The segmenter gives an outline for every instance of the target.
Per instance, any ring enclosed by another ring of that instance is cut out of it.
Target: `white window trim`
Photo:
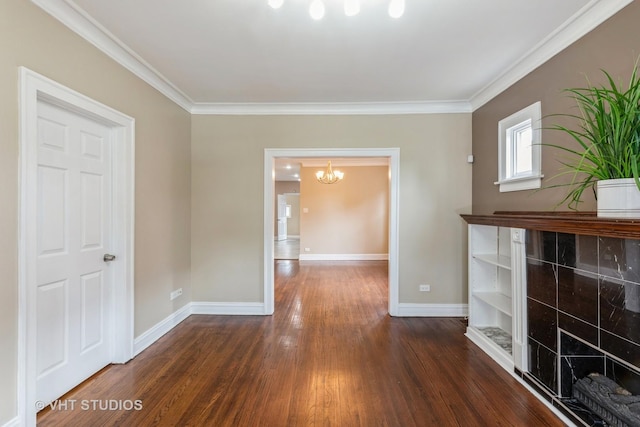
[[[494,184],[500,186],[500,192],[505,192],[516,191],[540,188],[543,176],[541,172],[541,131],[540,127],[541,119],[541,103],[539,101],[499,121],[498,127],[498,169],[498,180]],[[532,170],[531,174],[507,178],[507,158],[506,154],[507,134],[507,129],[511,128],[527,120],[531,120],[532,126]]]

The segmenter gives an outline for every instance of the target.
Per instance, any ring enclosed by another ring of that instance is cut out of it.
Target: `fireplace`
[[[527,230],[527,308],[529,363],[527,372],[522,373],[523,378],[578,425],[640,425],[624,423],[606,422],[574,397],[575,383],[586,378],[581,384],[589,384],[588,374],[596,373],[607,378],[632,395],[640,395],[640,240]],[[631,401],[624,397],[623,402]]]

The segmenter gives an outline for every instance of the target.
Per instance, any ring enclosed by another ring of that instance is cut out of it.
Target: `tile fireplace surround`
[[[603,425],[571,397],[573,383],[593,372],[605,375],[635,395],[640,395],[640,220],[624,220],[598,219],[594,214],[515,212],[505,212],[482,216],[463,216],[470,223],[522,228],[526,231],[528,370],[516,374],[538,391],[539,396],[549,401],[577,425]]]

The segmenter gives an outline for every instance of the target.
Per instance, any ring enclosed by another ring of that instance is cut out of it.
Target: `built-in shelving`
[[[514,284],[519,282],[519,271],[514,268],[514,236],[521,240],[523,232],[512,234],[512,228],[490,225],[469,224],[469,321],[466,335],[506,369],[513,370],[514,366],[513,343],[514,321]],[[517,257],[522,256],[521,251],[515,251]]]

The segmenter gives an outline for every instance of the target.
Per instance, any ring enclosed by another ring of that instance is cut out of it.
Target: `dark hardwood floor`
[[[215,316],[193,315],[127,364],[109,366],[61,398],[78,401],[141,401],[141,410],[99,410],[85,410],[77,402],[75,410],[43,410],[38,417],[38,426],[151,426],[403,426],[559,426],[563,425],[549,410],[464,336],[465,322],[460,318],[393,318],[387,315],[387,262],[299,263],[295,261],[276,261],[276,303],[274,316]]]

